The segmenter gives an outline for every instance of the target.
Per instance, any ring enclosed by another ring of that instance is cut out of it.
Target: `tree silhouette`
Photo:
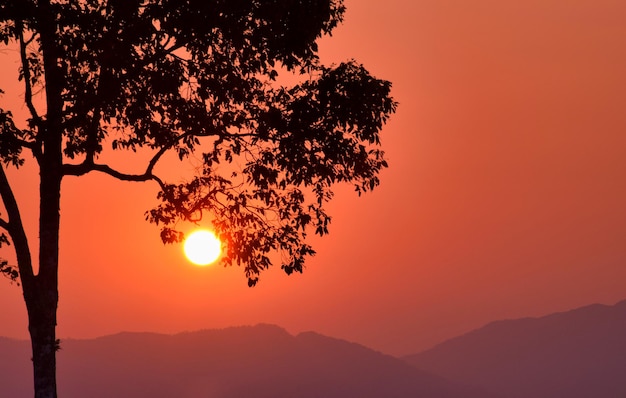
[[[0,0],[0,42],[19,50],[21,63],[19,74],[29,115],[26,121],[15,120],[10,110],[0,109],[0,190],[5,212],[0,216],[1,244],[13,244],[18,265],[0,262],[0,273],[20,282],[26,302],[32,346],[36,397],[56,397],[55,367],[59,229],[61,180],[66,176],[80,176],[97,171],[121,180],[157,183],[160,189],[155,208],[146,212],[146,219],[160,226],[164,243],[179,242],[184,236],[176,227],[179,222],[198,222],[205,214],[226,246],[223,263],[243,265],[250,287],[257,283],[260,272],[272,265],[270,252],[280,251],[283,270],[301,272],[305,258],[315,252],[306,242],[307,231],[326,235],[330,219],[325,210],[334,183],[351,182],[359,194],[378,186],[378,172],[387,165],[379,146],[379,132],[397,105],[390,96],[390,82],[374,78],[356,60],[326,67],[319,62],[316,41],[341,23],[345,8],[341,0]],[[19,207],[5,174],[8,167],[19,168],[29,156],[35,160],[40,172],[39,244],[38,273],[34,273],[30,247],[20,217]],[[167,152],[175,152],[182,161],[192,155],[203,160],[197,174],[184,183],[170,184],[154,172],[157,164]],[[134,174],[122,172],[100,161],[104,149],[151,153],[145,168]],[[34,97],[41,91],[41,105]]]

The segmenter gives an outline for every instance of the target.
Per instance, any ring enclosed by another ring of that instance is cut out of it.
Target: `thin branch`
[[[16,200],[7,178],[4,168],[0,166],[0,196],[9,217],[9,221],[3,220],[1,226],[6,229],[12,239],[17,257],[18,268],[22,282],[25,287],[33,282],[34,272],[32,266],[32,262],[28,242],[21,218],[19,207]]]
[[[25,101],[31,115],[39,126],[41,119],[32,101],[32,85],[29,65],[26,50],[28,43],[32,41],[34,35],[26,42],[23,35],[23,26],[22,21],[18,21],[18,31],[20,46],[20,53],[24,78],[25,90]]]
[[[8,231],[9,227],[9,225],[8,221],[7,221],[2,218],[0,218],[0,228],[4,229]]]
[[[114,169],[108,165],[104,164],[97,164],[89,162],[84,162],[80,164],[67,164],[63,165],[63,175],[72,176],[81,176],[94,171],[103,173],[111,176],[121,181],[144,182],[152,180],[157,182],[163,190],[165,188],[165,184],[158,176],[154,175],[150,170],[142,174],[136,174],[124,173]]]
[[[97,149],[98,143],[98,129],[100,125],[101,117],[101,113],[102,103],[98,101],[98,103],[93,110],[93,118],[90,126],[87,132],[86,158],[88,162],[93,163],[95,158],[95,154]],[[96,96],[100,90],[101,79],[99,79],[98,84],[96,90]]]
[[[34,32],[29,39],[24,42],[26,43],[24,43],[26,46],[30,44],[32,42],[33,42],[36,36],[36,35]]]
[[[187,134],[183,134],[177,138],[177,140],[171,144],[161,147],[157,153],[151,158],[145,171],[143,174],[135,174],[123,173],[116,170],[107,165],[94,163],[93,157],[88,156],[82,164],[63,164],[63,175],[74,176],[80,176],[88,173],[92,171],[96,171],[104,173],[121,180],[126,181],[130,181],[143,182],[151,180],[156,180],[163,189],[165,185],[162,180],[157,176],[153,174],[153,170],[160,159],[166,152],[174,146],[177,141],[183,138]]]
[[[152,174],[153,170],[157,163],[160,159],[174,144],[164,146],[160,148],[160,149],[153,157],[149,162],[145,172],[144,174]]]

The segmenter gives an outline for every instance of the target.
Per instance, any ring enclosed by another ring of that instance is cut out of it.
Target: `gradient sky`
[[[277,267],[263,274],[257,287],[248,289],[242,268],[196,267],[184,260],[181,246],[162,246],[157,227],[144,221],[144,212],[155,204],[156,185],[119,182],[102,175],[65,179],[63,184],[58,336],[84,338],[125,331],[173,332],[259,323],[276,323],[294,333],[309,330],[357,342],[390,354],[410,354],[496,319],[543,315],[596,302],[611,304],[626,297],[626,21],[626,4],[621,0],[347,0],[346,21],[320,47],[326,63],[356,58],[376,76],[391,80],[400,107],[383,132],[383,142],[391,167],[382,173],[382,184],[374,193],[358,198],[349,186],[338,188],[330,209],[333,219],[329,236],[312,240],[319,254],[310,260],[303,275],[287,276]],[[20,288],[0,279],[0,335],[27,338],[27,320]],[[36,177],[12,174],[32,242],[36,240]],[[7,88],[11,64],[3,63],[0,87]],[[117,157],[129,171],[139,164]],[[0,100],[0,107],[8,107],[10,92]]]

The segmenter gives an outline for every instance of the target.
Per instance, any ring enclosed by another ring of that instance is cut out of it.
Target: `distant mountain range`
[[[309,332],[294,336],[277,326],[260,325],[166,335],[147,333],[124,333],[87,340],[64,340],[58,356],[59,397],[68,398],[81,397],[100,398],[119,397],[148,398],[235,398],[244,397],[267,398],[401,398],[626,398],[626,300],[613,306],[595,305],[538,318],[498,321],[438,345],[424,352],[398,359],[359,345]],[[20,398],[33,396],[29,342],[0,338],[0,397]]]
[[[143,333],[125,333],[89,340],[64,340],[58,356],[58,372],[59,396],[66,398],[82,397],[99,398],[123,397],[142,398],[197,398],[201,397],[230,398],[343,398],[352,397],[367,398],[420,397],[449,398],[496,397],[474,389],[466,388],[414,368],[402,360],[379,353],[359,345],[309,332],[293,336],[277,326],[260,325],[251,327],[242,327],[167,335]],[[28,347],[28,342],[0,339],[0,396],[14,398],[33,397]]]
[[[415,367],[452,380],[473,385],[509,398],[626,398],[626,300],[612,306],[596,304],[566,312],[558,313],[538,318],[527,318],[494,322],[476,330],[438,345],[424,352],[403,358]]]

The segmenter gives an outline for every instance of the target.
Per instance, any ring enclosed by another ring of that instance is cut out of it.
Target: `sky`
[[[155,205],[155,185],[119,182],[101,174],[65,179],[62,190],[58,337],[88,338],[124,331],[174,332],[262,323],[278,324],[293,333],[309,330],[359,343],[392,355],[411,354],[495,320],[543,315],[594,303],[612,304],[626,298],[626,85],[626,3],[620,0],[386,0],[348,0],[345,22],[319,45],[323,62],[330,63],[356,58],[377,77],[390,80],[399,108],[382,132],[382,143],[391,167],[382,172],[380,186],[372,193],[358,198],[351,187],[338,187],[329,209],[333,218],[329,235],[311,240],[318,254],[309,260],[302,275],[287,276],[277,267],[264,273],[256,288],[248,288],[242,268],[221,266],[197,267],[185,260],[181,245],[162,246],[158,228],[144,221],[144,212]],[[0,279],[0,335],[27,339],[26,310],[18,287]],[[36,176],[28,164],[24,174],[10,173],[32,242],[36,239]],[[4,62],[0,87],[9,88],[0,103],[6,109],[11,101],[11,82],[10,62]],[[132,171],[139,163],[120,156],[115,160]],[[2,257],[12,255],[3,248]]]

